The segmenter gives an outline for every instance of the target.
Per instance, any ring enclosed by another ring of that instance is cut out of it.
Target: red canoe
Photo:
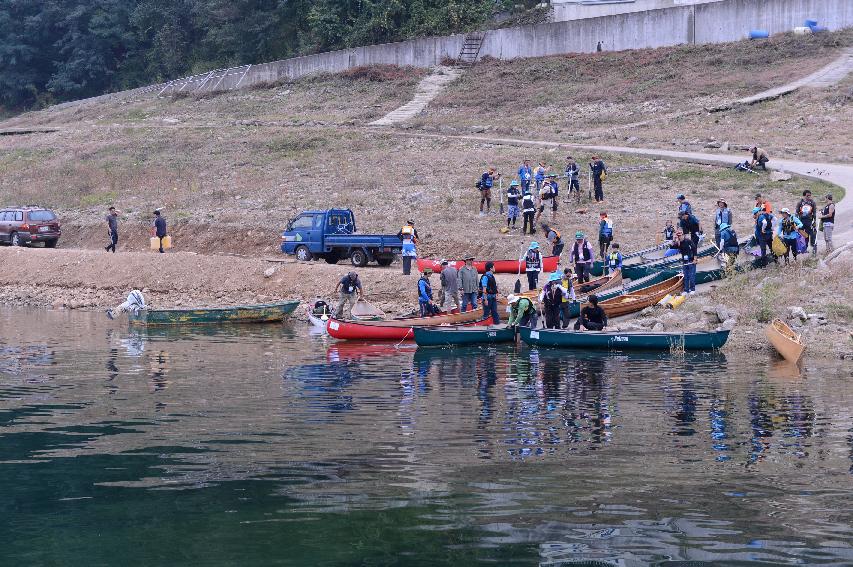
[[[393,340],[397,341],[414,340],[413,327],[439,326],[444,324],[453,325],[486,325],[491,324],[491,317],[488,321],[479,319],[483,316],[482,308],[457,314],[401,320],[375,321],[343,321],[330,318],[327,324],[327,331],[330,336],[336,339],[347,340]]]
[[[524,261],[514,260],[499,260],[494,262],[494,273],[511,274],[515,274],[519,272],[525,273],[525,265]],[[428,259],[419,259],[417,259],[417,268],[421,273],[425,268],[429,268],[436,272],[440,272],[442,268],[440,260]],[[556,270],[559,262],[559,256],[549,256],[543,258],[543,272],[552,272]],[[475,261],[474,266],[480,274],[485,273],[485,266],[488,261]],[[464,261],[452,261],[448,264],[459,270],[464,265]]]

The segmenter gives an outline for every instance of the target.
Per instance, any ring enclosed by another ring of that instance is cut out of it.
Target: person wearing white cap
[[[528,281],[529,290],[535,290],[538,286],[538,278],[543,266],[543,261],[538,242],[532,241],[523,259],[525,263],[525,268]]]
[[[803,229],[803,224],[798,217],[792,215],[788,208],[782,208],[780,212],[782,217],[781,221],[777,225],[776,233],[782,240],[785,245],[785,250],[784,257],[786,266],[789,262],[789,257],[792,252],[795,260],[798,254],[798,239]]]

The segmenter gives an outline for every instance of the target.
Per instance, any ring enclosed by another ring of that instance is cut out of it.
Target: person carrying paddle
[[[433,293],[429,278],[432,273],[432,269],[426,268],[418,282],[418,299],[421,318],[438,314],[440,310],[433,300]]]
[[[761,251],[760,262],[762,267],[767,266],[767,253],[769,247],[771,249],[771,253],[774,263],[777,262],[776,256],[772,254],[773,226],[773,214],[764,210],[763,206],[757,206],[752,209],[753,216],[755,220],[755,230],[754,235]]]
[[[497,307],[497,299],[498,289],[496,279],[494,273],[494,262],[487,262],[485,266],[486,272],[480,279],[479,285],[478,296],[482,301],[484,313],[483,315],[484,319],[491,317],[494,325],[500,324],[500,316]]]
[[[442,270],[440,276],[440,280],[443,292],[443,307],[448,313],[451,309],[451,301],[456,309],[460,309],[460,304],[459,283],[458,272],[455,267],[451,265],[445,259],[442,263]]]
[[[796,216],[791,214],[789,208],[782,208],[780,212],[782,217],[777,226],[777,234],[782,240],[785,246],[785,250],[784,255],[785,265],[789,265],[789,257],[792,252],[795,261],[798,255],[798,238],[804,229],[803,222]]]
[[[714,242],[716,243],[720,241],[721,227],[723,224],[732,225],[732,219],[731,210],[729,209],[725,199],[719,198],[717,201],[717,207],[714,220],[715,238]]]
[[[579,316],[574,326],[576,331],[581,329],[595,331],[600,331],[605,329],[608,323],[608,319],[605,310],[598,305],[598,297],[594,294],[588,297],[588,305],[582,308]]]
[[[558,272],[553,272],[540,293],[539,300],[542,305],[545,318],[545,326],[549,329],[560,328],[560,320],[561,306],[564,299],[568,296],[568,292],[562,285],[562,275]]]
[[[691,294],[695,293],[696,265],[696,247],[692,239],[685,235],[682,230],[676,232],[675,239],[669,248],[678,250],[681,258],[683,273],[683,295]]]
[[[537,241],[532,241],[524,257],[525,267],[525,271],[528,282],[528,290],[535,290],[538,286],[538,277],[543,268],[543,258]]]
[[[552,256],[560,256],[564,248],[564,243],[559,232],[555,229],[551,228],[547,223],[542,223],[541,227],[548,241],[552,246]]]
[[[537,325],[537,313],[535,305],[528,297],[515,295],[510,294],[507,299],[511,309],[508,324],[509,327],[518,326],[527,327],[535,329]]]
[[[606,211],[602,211],[600,214],[599,229],[599,240],[600,256],[602,259],[606,258],[608,248],[613,239],[613,224]]]
[[[579,168],[573,156],[567,156],[566,159],[565,175],[567,179],[568,191],[568,197],[570,197],[572,192],[575,191],[579,200],[580,195],[579,184]]]
[[[523,231],[525,235],[529,234],[531,235],[535,233],[534,223],[534,219],[536,211],[535,200],[529,191],[530,190],[525,190],[522,199]]]
[[[402,240],[402,248],[401,255],[404,275],[410,275],[412,262],[417,256],[416,246],[418,242],[418,235],[415,226],[415,221],[410,219],[405,226],[404,225],[398,233],[398,237]]]
[[[591,245],[585,237],[583,232],[577,230],[575,238],[575,242],[570,253],[569,262],[575,264],[575,271],[578,283],[584,283],[589,281],[591,267],[594,261],[594,251]]]
[[[519,215],[519,202],[521,198],[521,193],[519,189],[519,185],[517,180],[512,180],[507,192],[507,228],[515,228],[517,219]]]
[[[593,155],[589,163],[589,166],[593,181],[595,197],[595,202],[603,202],[605,199],[603,189],[603,182],[606,177],[606,167],[604,163],[597,155]]]
[[[825,198],[826,204],[822,210],[820,217],[820,228],[824,233],[824,238],[826,245],[826,252],[830,254],[834,249],[832,238],[834,228],[835,212],[835,206],[832,194],[827,194]]]
[[[335,289],[335,293],[339,293],[339,300],[336,308],[334,318],[343,320],[344,308],[348,303],[347,314],[347,318],[352,320],[352,309],[355,305],[358,299],[363,297],[362,285],[356,272],[351,271],[340,280]]]
[[[811,245],[812,249],[812,254],[816,255],[817,251],[816,236],[817,238],[816,221],[816,216],[817,206],[813,198],[810,190],[803,190],[803,197],[799,202],[795,210],[796,216],[801,222],[803,226],[803,230],[807,237],[807,245]]]
[[[460,311],[464,312],[468,310],[469,304],[471,310],[477,309],[477,302],[479,274],[473,263],[475,257],[471,256],[464,257],[465,264],[459,271],[459,279],[462,292],[462,299]]]

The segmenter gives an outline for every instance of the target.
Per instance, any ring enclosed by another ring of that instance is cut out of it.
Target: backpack
[[[724,252],[732,254],[738,254],[740,250],[738,241],[737,236],[734,230],[729,230],[730,235],[724,242]]]

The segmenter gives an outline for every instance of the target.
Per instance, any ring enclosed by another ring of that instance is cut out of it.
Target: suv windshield
[[[51,221],[56,219],[54,213],[48,210],[38,210],[34,211],[30,211],[28,214],[29,221]]]

